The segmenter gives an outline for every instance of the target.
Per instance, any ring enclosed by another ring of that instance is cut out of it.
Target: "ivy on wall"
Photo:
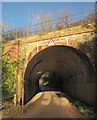
[[[15,81],[16,83],[16,77],[15,73],[17,66],[21,65],[22,61],[21,59],[18,60],[11,63],[10,64],[10,60],[8,56],[6,54],[4,57],[3,55],[2,64],[2,88],[3,98],[13,98],[13,97],[16,92],[14,86]]]

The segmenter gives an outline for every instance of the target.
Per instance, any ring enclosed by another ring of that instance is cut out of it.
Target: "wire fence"
[[[4,41],[14,40],[21,37],[26,37],[39,34],[43,34],[47,32],[55,31],[58,30],[65,29],[69,28],[68,29],[78,25],[82,25],[81,26],[86,24],[90,24],[94,22],[95,20],[95,10],[88,10],[90,11],[85,11],[78,13],[65,16],[52,20],[48,21],[45,21],[38,24],[31,25],[27,27],[15,28],[17,29],[11,30],[11,29],[5,32],[3,28],[2,31],[2,37]]]

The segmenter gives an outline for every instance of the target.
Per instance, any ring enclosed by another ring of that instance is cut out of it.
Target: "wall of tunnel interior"
[[[41,91],[40,87],[39,86],[39,80],[41,76],[45,73],[49,71],[52,72],[56,72],[60,74],[63,80],[62,87],[63,92],[67,93],[68,95],[79,99],[83,101],[92,106],[95,106],[96,102],[96,95],[95,88],[96,90],[96,85],[94,77],[94,72],[91,64],[88,57],[83,53],[77,49],[71,47],[58,45],[56,46],[52,46],[45,49],[36,54],[30,61],[27,66],[24,78],[25,82],[24,85],[25,95],[24,93],[25,98],[24,103],[25,101],[25,104],[34,97],[37,93]],[[60,79],[59,80],[60,82]]]

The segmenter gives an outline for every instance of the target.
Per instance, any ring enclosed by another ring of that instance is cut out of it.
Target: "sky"
[[[3,2],[2,5],[2,22],[8,24],[13,28],[17,28],[23,26],[27,26],[29,23],[29,12],[30,14],[30,19],[31,24],[35,24],[38,22],[36,22],[38,17],[38,13],[41,9],[43,12],[43,13],[48,14],[48,10],[52,14],[54,18],[58,17],[59,14],[58,14],[60,10],[64,9],[68,9],[72,10],[73,13],[76,13],[81,12],[95,8],[95,2]]]

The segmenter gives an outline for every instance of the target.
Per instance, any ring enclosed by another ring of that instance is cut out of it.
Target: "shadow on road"
[[[18,118],[82,118],[82,116],[79,112],[76,107],[71,104],[68,100],[68,99],[65,98],[63,93],[61,93],[58,91],[44,91],[46,92],[41,92],[37,94],[36,95],[32,100],[36,100],[34,102],[30,101],[28,105],[26,105],[26,108],[25,106],[21,114],[20,113],[16,116],[13,117]]]
[[[49,85],[41,85],[39,86],[42,92],[43,91],[62,91],[60,88],[56,87],[56,88],[48,86]]]

